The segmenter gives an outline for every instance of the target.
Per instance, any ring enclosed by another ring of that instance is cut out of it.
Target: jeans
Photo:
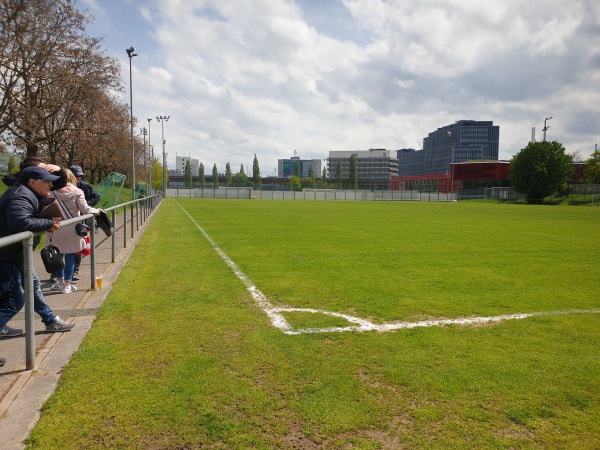
[[[24,306],[24,299],[21,278],[21,271],[18,266],[7,262],[0,262],[0,328],[4,327]]]
[[[41,317],[43,324],[48,324],[54,322],[56,318],[48,304],[46,304],[41,289],[41,283],[37,273],[33,271],[34,300],[34,311]]]
[[[65,280],[70,282],[72,278],[75,268],[75,253],[71,253],[67,254],[64,254],[64,268],[56,272],[57,277]]]
[[[13,264],[4,262],[0,262],[0,328],[5,325],[23,308],[25,300],[23,293],[23,287],[24,273],[19,267]],[[48,304],[46,304],[42,293],[40,280],[35,270],[33,273],[33,286],[34,310],[41,318],[44,324],[52,323],[56,318]]]

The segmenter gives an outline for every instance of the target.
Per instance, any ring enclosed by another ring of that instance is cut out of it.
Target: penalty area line
[[[412,322],[398,322],[379,324],[374,324],[368,320],[345,314],[312,308],[274,307],[266,297],[249,278],[217,244],[176,199],[178,205],[218,254],[242,282],[257,304],[267,315],[274,326],[289,335],[341,332],[359,332],[370,331],[385,332],[422,327],[453,325],[469,325],[495,323],[510,320],[520,320],[537,316],[546,316],[576,314],[600,314],[600,309],[576,309],[557,311],[509,314],[483,317],[472,317],[449,319],[442,319]],[[287,312],[300,312],[318,314],[341,318],[354,325],[334,327],[315,328],[293,329],[282,314]]]

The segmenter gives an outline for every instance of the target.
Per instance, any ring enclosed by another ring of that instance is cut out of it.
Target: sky
[[[102,47],[119,62],[124,85],[123,100],[129,105],[129,59],[125,50],[133,45],[138,55],[131,60],[134,116],[138,118],[138,128],[148,127],[155,154],[161,154],[162,124],[169,169],[175,167],[175,156],[189,156],[203,163],[208,174],[215,163],[220,173],[228,162],[235,174],[242,163],[249,174],[255,154],[263,176],[274,175],[278,160],[296,155],[304,159],[327,158],[330,150],[350,150],[422,148],[423,138],[436,129],[464,119],[489,120],[500,126],[500,160],[508,160],[528,143],[534,126],[537,140],[542,140],[544,118],[548,118],[547,140],[561,141],[567,152],[585,160],[600,142],[600,0],[115,0],[78,0],[76,6],[94,17],[87,30],[90,36],[104,36]],[[171,119],[160,124],[155,117],[168,115]]]

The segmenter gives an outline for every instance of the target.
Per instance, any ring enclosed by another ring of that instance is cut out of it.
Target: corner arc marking
[[[452,325],[467,325],[493,323],[509,320],[518,320],[536,316],[543,316],[577,314],[600,314],[600,309],[576,309],[557,311],[509,314],[493,316],[485,316],[448,319],[442,319],[412,322],[399,322],[376,324],[364,319],[336,312],[310,308],[280,307],[274,307],[267,298],[228,256],[195,220],[183,206],[176,200],[178,205],[219,255],[246,287],[257,304],[267,315],[275,327],[280,329],[283,333],[291,335],[339,332],[356,332],[373,331],[384,332],[421,327]],[[342,318],[355,325],[348,326],[317,328],[293,329],[283,316],[284,312],[305,312]]]

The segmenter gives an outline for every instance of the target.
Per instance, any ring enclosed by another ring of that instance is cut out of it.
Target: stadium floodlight
[[[549,125],[547,125],[547,121],[552,119],[553,117],[551,116],[546,118],[545,118],[544,122],[544,126],[542,130],[543,132],[543,141],[546,141],[546,132],[549,128]]]
[[[166,158],[165,147],[166,141],[164,138],[164,122],[169,120],[170,116],[156,116],[157,121],[161,122],[162,138],[162,144],[163,166],[163,192],[162,194],[164,198],[166,195]]]
[[[135,52],[135,47],[130,47],[129,49],[125,49],[129,58],[130,85],[130,131],[131,135],[132,157],[132,200],[135,200],[135,193],[136,189],[135,180],[135,148],[134,144],[133,123],[133,108],[132,85],[132,58],[139,55]]]
[[[148,118],[148,150],[147,148],[148,154],[149,163],[148,172],[148,191],[147,195],[152,195],[152,174],[153,156],[153,152],[151,144],[151,126],[150,128],[152,118]]]

